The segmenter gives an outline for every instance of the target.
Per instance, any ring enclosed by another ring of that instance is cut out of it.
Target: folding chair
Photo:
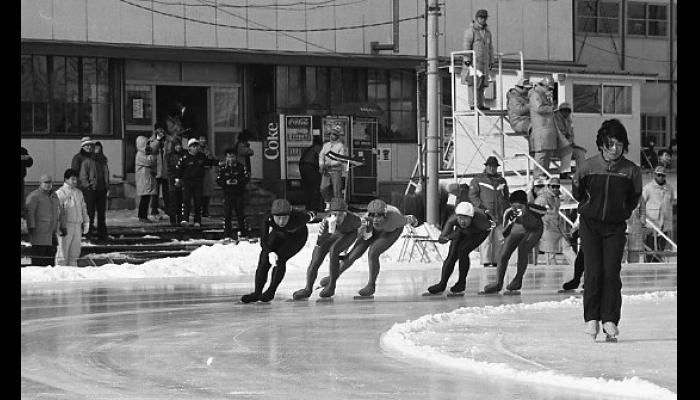
[[[402,236],[404,239],[400,253],[397,261],[400,262],[406,261],[410,262],[413,257],[413,253],[417,250],[422,262],[430,263],[432,261],[428,253],[428,246],[432,246],[432,247],[441,263],[443,260],[442,256],[436,244],[437,240],[432,238],[428,229],[424,228],[427,234],[419,234],[415,228],[409,224],[404,227],[404,233]]]

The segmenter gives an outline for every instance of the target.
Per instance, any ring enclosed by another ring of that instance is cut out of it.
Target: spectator
[[[106,240],[108,236],[106,226],[106,211],[109,192],[109,178],[110,176],[108,164],[108,160],[104,154],[102,143],[96,140],[94,147],[94,151],[93,156],[95,163],[94,202],[94,206],[87,211],[91,222],[91,226],[94,234],[94,221],[96,212],[97,240]],[[91,182],[89,176],[87,181]]]
[[[149,206],[152,201],[152,197],[157,194],[156,179],[156,173],[157,161],[151,150],[150,143],[147,137],[143,136],[139,136],[136,140],[136,144],[137,152],[135,158],[135,177],[137,193],[140,197],[139,203],[138,214],[139,221],[143,223],[149,223],[153,222],[148,217]]]
[[[339,141],[340,134],[338,126],[331,128],[329,135],[329,141],[324,144],[319,154],[319,168],[322,174],[320,186],[320,190],[325,202],[325,210],[329,209],[331,198],[344,198],[342,187],[342,175],[344,170],[344,166],[343,162],[329,158],[328,154],[332,152],[338,155],[347,156],[347,151],[345,145]]]
[[[584,294],[584,319],[586,323],[586,333],[595,338],[600,330],[600,320],[608,340],[614,341],[619,333],[618,327],[621,307],[621,264],[625,243],[626,221],[637,206],[642,193],[642,181],[640,167],[624,157],[629,147],[627,132],[624,126],[615,118],[603,122],[597,134],[596,143],[600,153],[587,159],[575,173],[572,182],[574,196],[579,202],[578,210],[580,215],[579,230],[585,257]]]
[[[213,194],[214,184],[216,181],[216,169],[209,166],[205,166],[205,173],[203,182],[202,197],[202,217],[209,217],[209,207],[210,199]],[[209,159],[213,159],[214,157],[208,146],[207,139],[205,136],[200,136],[199,139],[201,152]]]
[[[26,148],[21,147],[21,214],[23,219],[26,214],[25,195],[25,191],[24,187],[26,174],[26,169],[33,165],[33,158],[29,154]]]
[[[640,203],[640,214],[644,216],[664,233],[670,239],[673,235],[673,204],[675,200],[674,193],[674,188],[666,182],[666,169],[662,166],[656,166],[654,173],[655,175],[654,180],[646,184],[643,188]],[[652,230],[646,235],[645,244],[654,251],[664,251],[667,246],[667,240]],[[646,262],[663,262],[663,257],[653,254],[648,254],[644,257]]]
[[[547,182],[546,178],[537,178],[533,181],[531,189],[527,192],[527,201],[530,203],[534,203],[539,196],[545,189]]]
[[[186,153],[183,149],[181,141],[175,139],[172,143],[172,151],[167,153],[168,176],[169,196],[169,205],[170,209],[168,211],[169,219],[172,226],[176,226],[180,225],[182,218],[182,207],[183,199],[181,186],[176,186],[175,183],[176,177],[175,172],[177,164]]]
[[[96,225],[95,220],[97,196],[97,186],[99,182],[103,191],[104,189],[104,182],[109,179],[104,176],[106,172],[103,168],[98,174],[98,166],[94,154],[94,150],[95,146],[94,141],[89,144],[90,152],[80,159],[80,164],[78,169],[79,173],[79,188],[82,192],[87,206],[88,214],[90,221],[90,228],[85,234],[89,241],[96,237]]]
[[[658,159],[655,148],[655,140],[652,136],[647,139],[647,147],[642,148],[640,160],[641,167],[647,169],[651,169],[655,168],[658,164]]]
[[[83,233],[87,233],[90,227],[90,222],[85,201],[82,193],[78,187],[78,172],[72,169],[67,169],[64,174],[64,185],[56,191],[59,203],[60,217],[59,223],[60,239],[60,246],[56,260],[56,265],[77,266],[77,261],[80,256],[81,248],[81,238]]]
[[[234,147],[236,151],[239,158],[239,162],[244,164],[247,172],[251,173],[251,163],[250,158],[254,155],[254,151],[250,147],[249,141],[251,137],[251,133],[248,129],[244,129],[243,131],[238,134],[237,141]]]
[[[156,161],[156,194],[152,197],[151,210],[151,215],[160,216],[159,209],[159,198],[162,193],[163,200],[163,208],[166,214],[170,213],[169,199],[168,168],[166,157],[168,153],[172,151],[172,135],[167,134],[161,123],[157,122],[154,126],[154,133],[150,139],[151,144]]]
[[[539,250],[546,253],[547,260],[547,264],[556,259],[555,255],[562,252],[561,241],[564,236],[561,230],[559,212],[561,201],[560,182],[559,178],[554,177],[549,180],[546,188],[542,189],[534,203],[546,208],[546,213],[542,218],[543,225],[544,229],[539,244]]]
[[[507,104],[508,116],[511,127],[516,135],[520,135],[525,136],[529,135],[530,127],[530,120],[529,99],[528,94],[532,87],[528,78],[521,78],[515,86],[516,87],[510,89],[507,94]]]
[[[224,164],[220,166],[217,178],[217,182],[223,190],[224,196],[224,236],[228,238],[239,238],[243,235],[246,235],[244,202],[245,192],[245,185],[249,181],[250,177],[243,164],[239,162],[234,148],[227,148],[225,151],[225,160]],[[232,212],[235,208],[237,218],[239,234],[234,237],[232,225]]]
[[[501,250],[504,242],[503,233],[503,214],[509,206],[509,189],[506,181],[498,172],[498,168],[500,164],[495,156],[489,156],[484,164],[485,168],[484,172],[475,176],[471,181],[469,187],[469,200],[476,208],[485,212],[497,225],[490,231],[487,237],[480,246],[481,263],[486,267],[496,267]]]
[[[322,146],[322,139],[319,135],[313,137],[313,143],[302,152],[299,163],[299,169],[301,177],[302,187],[304,192],[306,209],[312,211],[323,211],[323,202],[320,191],[321,176],[319,168],[319,156]]]
[[[52,187],[52,177],[43,173],[39,179],[39,187],[28,195],[26,200],[27,208],[27,227],[29,234],[31,246],[32,260],[32,265],[39,266],[44,266],[53,265],[58,244],[57,234],[60,214],[59,201],[57,196]]]
[[[676,171],[677,167],[677,140],[678,139],[674,138],[670,141],[669,151],[671,155],[671,169]]]
[[[203,186],[206,171],[204,167],[219,165],[216,159],[207,158],[200,150],[199,140],[195,138],[191,138],[188,142],[188,152],[183,155],[178,162],[175,169],[175,187],[182,187],[183,199],[183,213],[181,224],[184,228],[189,225],[189,217],[192,210],[192,205],[194,208],[194,218],[193,216],[194,227],[201,227],[201,206]]]
[[[477,87],[476,92],[477,97],[476,102],[476,106],[480,109],[489,109],[484,104],[484,90],[488,85],[489,71],[493,68],[494,58],[495,60],[491,33],[486,24],[488,16],[487,10],[481,9],[477,11],[471,26],[466,29],[464,34],[463,47],[464,50],[474,50],[477,60],[473,60],[474,56],[471,53],[464,56],[463,60],[464,64],[461,74],[461,84],[465,83],[470,87],[468,91],[470,106],[474,107],[473,91],[474,81],[472,74],[476,74],[477,77],[476,82]]]
[[[91,156],[94,151],[94,141],[88,136],[81,138],[81,148],[79,152],[73,157],[71,164],[71,169],[78,171],[80,171],[83,159]]]
[[[670,150],[666,149],[660,149],[658,152],[658,158],[659,166],[663,166],[666,171],[670,171],[673,167],[672,166],[672,160],[673,162],[672,156]]]
[[[549,170],[549,164],[552,153],[557,149],[557,131],[554,121],[553,112],[554,108],[550,99],[550,94],[552,83],[550,77],[545,77],[543,80],[539,81],[529,93],[530,123],[529,150],[530,154],[535,160],[539,164],[547,170]],[[542,177],[546,179],[546,174],[540,169],[535,167],[534,177]]]
[[[572,156],[578,167],[585,159],[586,150],[575,144],[573,125],[571,117],[571,108],[568,102],[562,102],[554,113],[554,121],[558,135],[558,147],[556,154],[561,160],[559,171],[560,179],[571,179],[571,162]]]

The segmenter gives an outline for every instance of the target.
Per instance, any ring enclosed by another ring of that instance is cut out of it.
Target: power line
[[[606,49],[596,46],[581,40],[580,39],[576,39],[576,41],[580,42],[586,45],[587,46],[597,49],[604,52],[618,56],[619,54],[620,53],[610,51]],[[667,63],[668,63],[668,60],[660,60],[650,59],[638,57],[627,55],[623,56],[626,58],[652,62]],[[582,49],[583,51],[583,45],[582,47],[581,51]]]

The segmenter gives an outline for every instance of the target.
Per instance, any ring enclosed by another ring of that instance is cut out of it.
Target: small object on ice
[[[213,360],[213,357],[209,357],[207,360],[207,366],[210,366]]]

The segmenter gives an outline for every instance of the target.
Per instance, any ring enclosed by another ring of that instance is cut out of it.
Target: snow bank
[[[619,380],[601,378],[569,376],[553,370],[533,371],[520,370],[506,364],[475,360],[467,356],[474,353],[474,347],[462,357],[456,357],[454,352],[448,354],[438,346],[423,345],[418,342],[421,336],[429,331],[437,331],[441,325],[453,323],[463,326],[476,325],[479,319],[504,314],[517,314],[526,311],[546,311],[582,307],[582,299],[573,296],[562,301],[543,302],[528,304],[512,304],[493,306],[460,308],[451,312],[424,316],[416,320],[396,324],[381,336],[381,344],[385,349],[438,364],[449,368],[462,369],[470,372],[521,381],[531,384],[561,387],[575,391],[579,390],[626,398],[661,399],[676,399],[677,395],[673,392],[636,376],[629,377]],[[677,297],[675,291],[668,291],[623,296],[626,304],[655,301]]]

